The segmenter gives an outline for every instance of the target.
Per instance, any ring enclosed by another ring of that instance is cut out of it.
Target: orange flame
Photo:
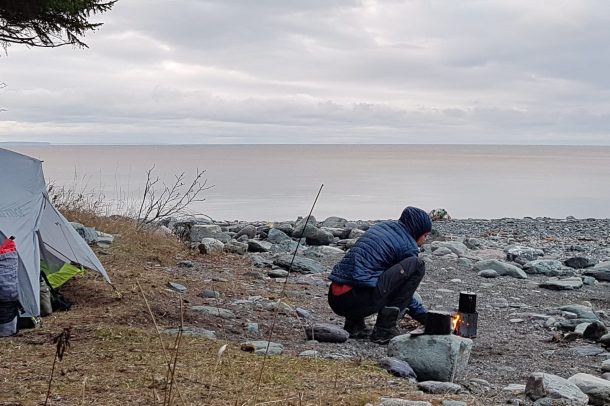
[[[460,314],[458,313],[456,313],[452,318],[451,325],[452,323],[452,330],[455,331],[459,325],[461,320]]]

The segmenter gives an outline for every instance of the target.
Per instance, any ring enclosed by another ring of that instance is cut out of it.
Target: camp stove
[[[454,314],[453,319],[454,326],[453,331],[456,335],[467,338],[475,338],[477,335],[478,313],[476,310],[476,293],[472,292],[460,292],[458,311]]]
[[[476,294],[472,292],[460,292],[458,312],[452,312],[432,310],[427,313],[425,328],[411,333],[413,335],[449,335],[454,334],[461,337],[468,338],[475,338],[477,335],[477,330],[478,314],[476,310]]]

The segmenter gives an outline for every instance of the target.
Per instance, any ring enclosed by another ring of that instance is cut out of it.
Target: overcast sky
[[[85,39],[90,48],[33,49],[14,45],[0,59],[0,81],[7,85],[0,94],[0,141],[38,141],[60,143],[481,143],[504,144],[610,144],[610,2],[603,0],[563,0],[547,1],[517,0],[405,0],[401,1],[303,0],[119,0],[114,9],[98,18],[106,24]]]

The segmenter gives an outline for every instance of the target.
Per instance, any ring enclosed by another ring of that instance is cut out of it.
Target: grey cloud
[[[10,86],[0,91],[0,105],[9,110],[0,114],[0,141],[17,134],[47,141],[80,142],[153,142],[335,142],[597,143],[610,144],[610,85],[607,73],[609,65],[610,4],[596,0],[562,3],[565,8],[518,0],[499,0],[483,2],[403,1],[295,1],[279,0],[245,1],[149,1],[121,0],[112,12],[101,17],[106,24],[88,39],[90,50],[55,49],[46,50],[10,48],[8,56],[1,57],[2,78]]]

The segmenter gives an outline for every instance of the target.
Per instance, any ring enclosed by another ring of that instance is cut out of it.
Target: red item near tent
[[[0,243],[0,255],[3,254],[16,251],[16,245],[13,239],[11,237],[10,239],[6,239],[1,245]]]

